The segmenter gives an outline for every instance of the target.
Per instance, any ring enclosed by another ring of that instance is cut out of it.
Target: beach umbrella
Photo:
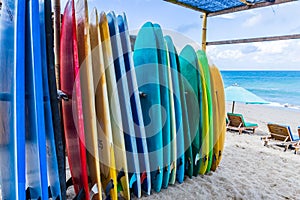
[[[240,102],[248,104],[266,104],[270,103],[266,101],[260,97],[246,89],[242,87],[235,85],[225,88],[225,100],[227,101],[231,101],[233,102],[232,107],[232,113],[234,112],[234,108],[235,102]]]

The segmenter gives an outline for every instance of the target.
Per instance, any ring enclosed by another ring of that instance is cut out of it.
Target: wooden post
[[[207,13],[204,13],[202,17],[203,18],[202,29],[202,50],[205,51],[206,51],[206,47],[207,31]]]
[[[54,45],[55,63],[56,82],[56,84],[58,89],[60,89],[60,37],[61,19],[61,13],[60,4],[60,0],[54,0],[53,6],[54,16]]]

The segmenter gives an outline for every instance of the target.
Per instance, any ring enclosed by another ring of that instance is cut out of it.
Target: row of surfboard
[[[117,16],[112,12],[98,14],[96,8],[88,15],[87,0],[69,0],[65,8],[62,23],[61,32],[59,89],[68,97],[69,101],[62,101],[62,122],[65,138],[68,161],[72,178],[66,185],[73,185],[77,199],[116,199],[121,196],[127,200],[133,195],[140,198],[143,193],[149,195],[177,182],[181,184],[186,176],[190,177],[216,170],[220,162],[224,146],[225,120],[224,87],[220,73],[214,65],[209,66],[206,55],[203,51],[195,51],[189,44],[178,54],[171,38],[164,35],[159,25],[148,22],[143,25],[138,34],[132,52],[126,17],[125,14]],[[63,165],[64,154],[60,125],[53,60],[53,33],[51,28],[51,1],[31,0],[2,0],[0,10],[0,152],[0,199],[63,199],[64,186]]]
[[[139,198],[144,193],[150,195],[151,189],[157,192],[176,181],[182,183],[186,174],[190,177],[216,170],[221,159],[224,143],[225,123],[224,90],[221,76],[216,66],[209,66],[205,53],[201,51],[196,52],[189,44],[178,55],[170,36],[163,36],[162,30],[159,25],[148,22],[143,25],[138,34],[134,46],[134,53],[132,53],[127,23],[125,14],[117,16],[112,12],[98,14],[96,8],[88,16],[88,6],[86,1],[77,1],[76,6],[73,0],[69,0],[66,6],[62,23],[61,42],[61,61],[60,80],[61,90],[69,96],[70,101],[62,103],[62,113],[68,158],[75,191],[77,195],[84,191],[86,199],[103,192],[105,197],[115,199],[120,195],[126,199],[130,198],[131,192]]]

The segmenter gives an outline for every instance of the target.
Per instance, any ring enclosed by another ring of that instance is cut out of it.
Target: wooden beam
[[[207,15],[205,12],[203,16],[202,19],[203,17],[202,30],[202,50],[205,51],[206,51],[207,39]]]
[[[237,7],[224,10],[211,13],[208,13],[208,16],[211,17],[226,14],[236,12],[247,10],[258,8],[260,8],[275,5],[296,1],[298,0],[276,0],[273,2],[266,2],[258,3],[251,5],[246,5]]]
[[[179,2],[176,0],[162,0],[164,1],[179,5],[180,6],[188,8],[199,12],[206,13],[207,13],[207,11],[203,9],[198,8],[185,3]]]
[[[300,39],[300,34],[296,34],[292,35],[278,36],[265,37],[255,38],[243,39],[229,40],[219,41],[207,42],[206,45],[217,45],[234,44],[249,43],[258,42],[275,41],[282,40],[299,39]]]

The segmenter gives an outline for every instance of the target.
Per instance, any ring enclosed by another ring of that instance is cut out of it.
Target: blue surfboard
[[[175,120],[176,126],[176,136],[177,158],[176,180],[180,183],[182,183],[184,179],[184,141],[184,134],[183,123],[182,114],[181,103],[180,92],[179,71],[178,72],[179,64],[179,60],[177,52],[175,48],[172,40],[170,36],[166,36],[164,37],[168,46],[168,52],[170,60],[171,73],[173,86],[173,90],[174,102],[175,112],[176,122]]]
[[[51,192],[50,196],[54,199],[62,199],[61,196],[60,182],[59,177],[57,160],[56,153],[53,124],[52,118],[52,114],[50,100],[50,96],[48,82],[48,73],[46,43],[45,17],[44,6],[45,6],[43,1],[39,1],[40,27],[40,37],[41,51],[42,73],[43,99],[44,101],[44,112],[45,128],[46,134],[47,156],[48,182],[50,188],[49,192]]]
[[[52,114],[52,118],[54,133],[55,144],[56,148],[56,152],[58,167],[59,176],[61,192],[61,199],[66,199],[66,183],[65,156],[65,152],[63,135],[60,114],[58,105],[59,104],[57,97],[57,87],[55,71],[54,58],[54,52],[53,48],[54,42],[53,30],[52,21],[52,8],[51,1],[44,1],[45,19],[46,37],[47,59],[48,82],[51,108]]]
[[[142,110],[148,148],[150,165],[151,175],[151,183],[153,190],[157,192],[161,191],[163,174],[162,171],[164,167],[163,164],[163,151],[162,153],[163,144],[161,112],[160,87],[159,78],[158,59],[158,55],[155,32],[151,22],[147,22],[140,29],[135,42],[134,48],[135,50],[133,55],[136,74],[140,95],[140,99]]]
[[[133,122],[134,122],[135,126],[134,126],[138,153],[136,156],[139,161],[141,177],[142,190],[148,195],[150,195],[151,187],[151,180],[149,160],[148,153],[148,149],[146,140],[146,136],[144,126],[143,118],[138,90],[137,80],[135,71],[134,66],[132,53],[130,40],[128,28],[127,21],[125,13],[124,12],[122,17],[120,14],[117,18],[120,34],[122,45],[123,55],[125,66],[129,90],[129,94],[131,95],[130,101],[131,105]]]
[[[158,51],[159,76],[160,88],[160,92],[161,104],[165,112],[162,112],[163,127],[162,131],[163,139],[163,180],[162,187],[166,189],[168,186],[170,174],[171,146],[170,142],[171,134],[171,126],[170,122],[171,120],[170,103],[169,96],[170,90],[169,92],[168,69],[168,60],[166,46],[161,28],[158,24],[154,24],[154,28],[155,32]]]
[[[0,132],[0,199],[25,199],[25,83],[24,79],[25,75],[25,67],[24,48],[25,42],[24,38],[25,34],[25,1],[1,1],[2,5],[0,9],[0,92],[0,124],[1,122]]]
[[[140,175],[139,162],[137,157],[135,156],[137,152],[137,148],[135,138],[135,133],[134,126],[132,118],[132,112],[130,102],[129,90],[127,80],[124,58],[123,57],[122,45],[120,36],[118,23],[114,12],[107,13],[107,18],[110,32],[112,49],[113,53],[114,63],[117,84],[119,96],[119,100],[121,112],[125,144],[127,160],[128,166],[127,164],[128,170],[129,180],[133,180],[133,177],[136,178],[132,186],[135,195],[139,198],[141,197],[141,190]]]
[[[26,178],[27,198],[39,198],[43,199],[48,198],[47,162],[46,153],[46,139],[44,115],[42,76],[41,48],[40,41],[39,6],[38,0],[27,0],[26,18],[25,61],[25,73],[26,111]]]

